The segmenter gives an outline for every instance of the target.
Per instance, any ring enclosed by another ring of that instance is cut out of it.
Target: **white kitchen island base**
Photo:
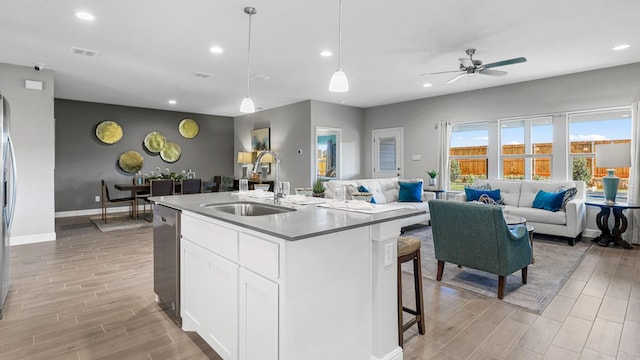
[[[183,330],[196,331],[223,359],[262,360],[323,360],[330,359],[359,360],[402,360],[403,354],[397,342],[397,266],[396,244],[400,229],[400,222],[396,220],[367,225],[293,241],[286,240],[199,214],[182,211],[181,264],[181,310]]]

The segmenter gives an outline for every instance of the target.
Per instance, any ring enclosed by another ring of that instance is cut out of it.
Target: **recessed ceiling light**
[[[220,47],[218,46],[214,46],[210,48],[210,52],[214,53],[215,54],[219,54],[223,53],[224,50]]]
[[[626,44],[621,44],[623,45],[619,45],[612,48],[612,50],[613,50],[617,51],[626,49],[630,47],[630,45]]]
[[[168,100],[168,103],[172,105],[178,104],[177,103],[177,101],[173,99],[169,99],[171,100]]]
[[[434,86],[430,83],[424,83],[422,86],[426,88],[427,88]]]
[[[93,21],[95,20],[95,16],[92,14],[88,12],[84,11],[77,11],[79,12],[75,12],[75,16],[78,18],[82,20],[89,21]]]
[[[322,51],[321,51],[320,55],[323,57],[329,57],[333,55],[334,54],[330,51],[328,50],[324,50]]]

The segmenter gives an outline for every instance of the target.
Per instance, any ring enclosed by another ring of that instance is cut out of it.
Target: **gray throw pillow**
[[[565,192],[560,210],[562,211],[566,211],[566,204],[573,199],[574,199],[577,193],[577,189],[576,187],[572,187],[567,189],[563,186],[560,186],[557,191],[557,192],[561,191],[565,191]]]

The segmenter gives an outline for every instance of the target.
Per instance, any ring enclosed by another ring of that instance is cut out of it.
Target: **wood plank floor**
[[[13,359],[221,359],[197,335],[183,332],[156,306],[152,286],[152,232],[149,228],[105,233],[100,233],[86,217],[56,219],[57,241],[45,243],[12,247],[12,284],[5,308],[6,316],[0,323],[0,360]],[[507,305],[497,300],[480,297],[444,286],[427,279],[423,280],[427,330],[425,335],[419,336],[415,327],[405,333],[404,359],[605,359],[640,360],[640,248],[636,246],[633,250],[594,247],[571,278],[542,315],[538,316]],[[412,291],[410,276],[405,274],[405,302],[411,307]]]

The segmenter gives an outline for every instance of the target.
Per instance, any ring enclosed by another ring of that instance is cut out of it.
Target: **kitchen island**
[[[357,360],[362,359],[398,360],[404,358],[397,342],[396,243],[400,230],[400,219],[421,214],[420,210],[396,209],[373,214],[341,210],[312,205],[304,205],[283,201],[281,206],[293,210],[270,215],[244,216],[219,211],[216,205],[243,202],[272,204],[273,200],[242,197],[228,192],[158,197],[151,199],[155,204],[181,210],[180,264],[180,290],[182,325],[184,331],[196,331],[224,359],[296,360],[333,359]]]

